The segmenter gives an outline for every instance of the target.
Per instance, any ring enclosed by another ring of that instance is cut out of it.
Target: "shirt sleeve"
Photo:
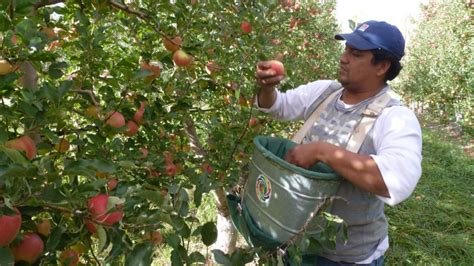
[[[397,204],[408,198],[414,190],[418,182],[421,175],[422,147],[422,135],[420,126],[418,120],[413,112],[405,106],[394,106],[385,109],[375,123],[373,133],[376,155],[370,155],[376,163],[381,173],[390,195],[390,197],[377,196],[378,198],[387,204],[392,206]]]
[[[303,119],[308,116],[309,108],[312,104],[332,82],[331,80],[320,80],[303,85],[291,90],[284,92],[277,91],[277,96],[274,104],[269,108],[260,108],[258,105],[258,93],[254,105],[261,111],[269,114],[273,117],[280,120],[294,120]]]

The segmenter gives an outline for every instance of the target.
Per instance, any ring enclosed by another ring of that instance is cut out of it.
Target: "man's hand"
[[[390,197],[390,195],[380,171],[377,165],[371,156],[354,153],[329,143],[318,141],[298,145],[287,152],[284,159],[288,162],[307,169],[317,162],[320,161],[330,166],[334,171],[338,173],[351,183],[366,191],[385,197]]]
[[[276,71],[271,68],[271,64],[270,61],[261,61],[257,63],[257,68],[255,78],[256,76],[256,83],[263,89],[269,91],[267,90],[272,90],[284,79],[284,75],[277,75]]]
[[[310,167],[317,162],[316,156],[315,158],[316,153],[314,149],[314,146],[316,146],[316,143],[308,143],[306,144],[301,144],[296,146],[288,151],[285,156],[284,159],[288,162],[295,165],[299,166],[303,168],[308,168]]]

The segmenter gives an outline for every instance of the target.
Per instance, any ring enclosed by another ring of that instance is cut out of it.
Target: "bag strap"
[[[301,143],[304,137],[309,130],[314,124],[321,114],[326,108],[328,105],[336,96],[343,88],[340,88],[331,93],[326,99],[322,101],[316,109],[315,109],[311,115],[305,122],[299,131],[293,136],[292,141],[299,144]]]
[[[369,131],[372,127],[375,121],[382,111],[387,105],[392,98],[396,98],[396,95],[392,91],[388,91],[376,97],[376,99],[370,103],[362,113],[362,118],[357,125],[353,131],[346,145],[346,150],[356,153],[358,152],[366,137]]]

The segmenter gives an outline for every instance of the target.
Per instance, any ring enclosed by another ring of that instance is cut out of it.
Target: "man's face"
[[[365,85],[373,83],[377,76],[377,70],[375,65],[371,63],[373,56],[372,52],[366,51],[358,50],[346,45],[345,50],[340,57],[339,81],[345,88],[363,90]]]

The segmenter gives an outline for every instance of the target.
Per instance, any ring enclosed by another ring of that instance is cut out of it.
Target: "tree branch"
[[[130,8],[126,5],[115,1],[110,1],[111,6],[118,9],[137,16],[144,20],[148,20],[149,18],[149,16],[145,13]]]
[[[92,98],[91,99],[95,106],[99,106],[99,103],[96,101],[94,93],[93,94],[92,90],[85,90],[78,89],[74,90],[70,90],[73,92],[76,92],[90,94],[88,95]]]

